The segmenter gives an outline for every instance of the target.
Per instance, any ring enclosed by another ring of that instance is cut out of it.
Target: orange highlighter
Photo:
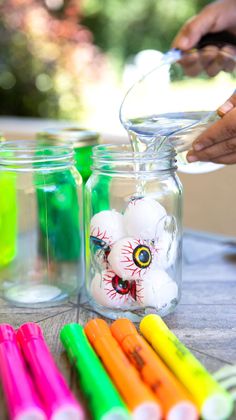
[[[160,420],[162,415],[159,401],[147,386],[142,381],[138,373],[125,355],[117,342],[112,335],[108,325],[103,319],[91,319],[86,325],[84,329],[88,339],[96,352],[101,359],[104,365],[115,385],[126,402],[132,414],[132,419],[139,420]]]
[[[131,362],[140,373],[142,379],[152,390],[160,400],[164,415],[166,420],[195,420],[199,418],[197,410],[195,406],[184,387],[180,384],[168,368],[164,364],[162,360],[157,355],[141,335],[139,335],[133,323],[127,319],[117,319],[110,327],[112,334],[120,345]]]

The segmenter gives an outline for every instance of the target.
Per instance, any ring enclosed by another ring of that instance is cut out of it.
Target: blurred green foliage
[[[206,4],[206,0],[0,0],[0,99],[1,103],[0,115],[35,116],[81,120],[86,113],[86,97],[90,96],[94,84],[108,80],[111,62],[120,74],[125,61],[143,49],[157,49],[163,51],[168,49],[174,36],[185,20],[197,12]],[[88,95],[87,86],[91,87]]]
[[[125,59],[130,58],[138,52],[145,49],[156,49],[162,51],[168,50],[174,37],[184,22],[192,16],[200,11],[210,1],[204,0],[83,0],[82,21],[92,32],[94,36],[94,42],[114,58],[122,65]]]

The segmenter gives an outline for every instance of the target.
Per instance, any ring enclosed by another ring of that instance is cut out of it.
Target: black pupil
[[[146,250],[142,250],[139,255],[139,260],[143,263],[147,263],[149,260],[149,254]]]

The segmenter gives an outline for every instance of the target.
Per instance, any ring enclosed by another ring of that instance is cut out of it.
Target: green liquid
[[[74,261],[79,259],[81,252],[82,233],[80,227],[80,208],[77,193],[77,186],[75,180],[70,171],[65,170],[55,173],[45,173],[37,174],[36,183],[37,187],[36,189],[38,212],[39,253],[50,261]]]
[[[12,173],[0,173],[0,266],[4,266],[10,263],[14,258],[16,254],[17,248],[17,205],[16,182],[16,176]]]
[[[92,172],[91,168],[92,164],[92,150],[93,146],[86,146],[77,148],[74,149],[75,153],[75,164],[77,169],[81,175],[84,183],[86,183]]]

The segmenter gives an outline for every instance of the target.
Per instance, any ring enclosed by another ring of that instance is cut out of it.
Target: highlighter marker
[[[94,420],[126,420],[130,419],[129,413],[115,388],[112,383],[102,364],[91,346],[87,338],[81,325],[73,323],[63,327],[60,334],[60,338],[71,362],[75,367],[78,373],[79,381],[82,390],[87,398],[90,409]]]
[[[27,371],[24,360],[17,343],[15,330],[13,329],[11,325],[5,324],[0,324],[0,376],[8,408],[10,420],[46,420],[47,416],[38,400],[32,381]]]
[[[17,336],[17,340],[21,347],[26,360],[28,364],[37,389],[46,408],[49,420],[84,420],[84,412],[80,405],[77,402],[66,383],[62,375],[58,369],[51,355],[43,336],[41,328],[36,323],[28,323],[23,325],[18,329]]]
[[[178,339],[169,329],[162,319],[157,315],[148,315],[140,322],[140,328],[141,332],[169,367],[190,392],[200,410],[201,415],[204,420],[223,420],[229,418],[233,410],[233,399],[214,379],[203,366],[195,357]]]
[[[131,364],[116,341],[113,337],[107,324],[103,319],[92,319],[85,325],[85,332],[90,342],[106,368],[115,385],[126,402],[132,414],[132,418],[135,420],[156,420],[161,419],[161,410],[160,405],[154,394],[149,389],[141,380],[137,371]]]
[[[138,333],[133,323],[127,319],[117,319],[110,327],[112,334],[118,342],[129,359],[139,372],[143,381],[148,385],[160,400],[162,407],[164,416],[166,420],[197,420],[199,416],[197,410],[187,392],[181,384],[177,380],[172,373],[154,351]]]

